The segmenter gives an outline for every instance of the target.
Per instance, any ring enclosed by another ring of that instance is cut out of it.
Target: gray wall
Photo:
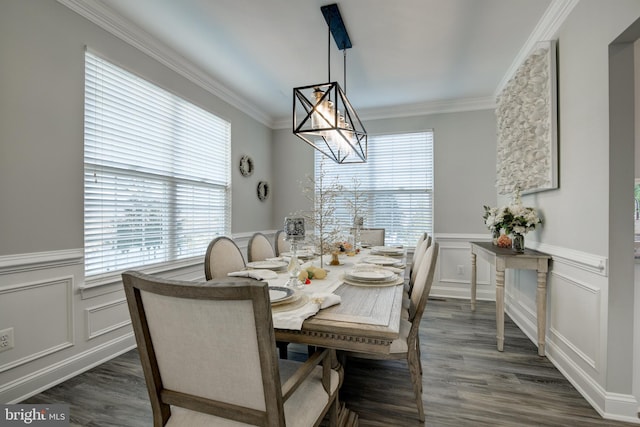
[[[489,233],[482,222],[483,204],[496,205],[495,179],[496,133],[495,116],[493,110],[476,111],[429,115],[412,117],[363,121],[368,134],[379,134],[434,129],[434,233]],[[313,175],[313,149],[287,129],[274,131],[274,170],[278,171],[276,179],[274,214],[274,227],[279,227],[283,217],[294,211],[309,208],[301,196],[300,180],[308,173]]]
[[[84,50],[86,45],[114,62],[191,101],[201,107],[230,121],[232,125],[233,193],[233,233],[271,227],[272,198],[262,203],[257,198],[255,189],[259,180],[272,181],[271,130],[149,57],[86,20],[54,0],[0,1],[0,55],[2,67],[0,74],[0,209],[0,255],[28,253],[83,247],[83,110]],[[242,153],[253,156],[256,172],[246,179],[239,174],[237,164]]]

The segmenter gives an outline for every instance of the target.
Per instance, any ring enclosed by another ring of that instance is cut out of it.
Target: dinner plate
[[[288,263],[284,261],[266,260],[264,261],[258,261],[250,262],[246,264],[247,267],[257,269],[261,269],[278,270],[287,267]]]
[[[347,279],[359,281],[380,282],[392,281],[396,279],[397,275],[393,272],[389,270],[382,269],[376,268],[371,268],[369,269],[358,269],[350,271],[345,273],[345,276]]]
[[[383,256],[371,256],[364,258],[363,261],[365,263],[373,264],[385,266],[392,266],[400,263],[402,262],[397,259],[391,258]]]
[[[382,282],[362,281],[352,280],[345,277],[343,280],[344,283],[349,285],[363,287],[381,287],[394,286],[399,285],[404,283],[404,278],[398,276],[395,280]]]
[[[294,297],[294,290],[289,288],[283,287],[269,287],[269,293],[271,304],[284,302]]]
[[[309,302],[309,296],[300,292],[293,295],[295,295],[292,299],[274,304],[273,303],[271,309],[273,313],[278,313],[282,312],[291,311],[302,307]]]
[[[395,255],[404,253],[404,249],[396,247],[390,246],[375,246],[371,248],[371,253],[387,254],[391,254]]]

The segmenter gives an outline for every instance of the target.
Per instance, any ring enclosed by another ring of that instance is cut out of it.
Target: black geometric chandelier
[[[344,63],[344,80],[346,89],[346,50],[352,46],[341,16],[337,4],[320,7],[329,28],[328,41],[329,58],[328,63],[328,82],[293,88],[293,133],[337,163],[364,163],[367,159],[367,134],[359,118],[338,82],[331,82],[330,71],[330,38],[332,34],[338,48],[343,51]]]

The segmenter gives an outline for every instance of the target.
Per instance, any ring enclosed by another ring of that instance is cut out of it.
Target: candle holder
[[[304,240],[305,236],[305,227],[304,218],[296,217],[286,217],[284,223],[285,240],[290,242],[291,252],[291,258],[287,270],[289,274],[289,278],[285,285],[285,286],[293,288],[300,288],[303,284],[298,278],[300,271],[300,267],[297,255],[297,249],[298,243]]]

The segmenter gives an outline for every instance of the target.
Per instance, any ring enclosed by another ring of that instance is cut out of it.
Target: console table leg
[[[497,347],[498,351],[503,351],[504,345],[504,294],[505,274],[505,270],[496,270],[496,318],[497,340]]]
[[[472,252],[471,257],[471,311],[475,311],[476,307],[476,289],[477,279],[476,275],[477,273],[476,258],[477,258],[476,254]]]
[[[546,323],[546,272],[542,272],[538,271],[537,276],[537,295],[536,293],[537,312],[538,356],[545,356],[545,345]]]

